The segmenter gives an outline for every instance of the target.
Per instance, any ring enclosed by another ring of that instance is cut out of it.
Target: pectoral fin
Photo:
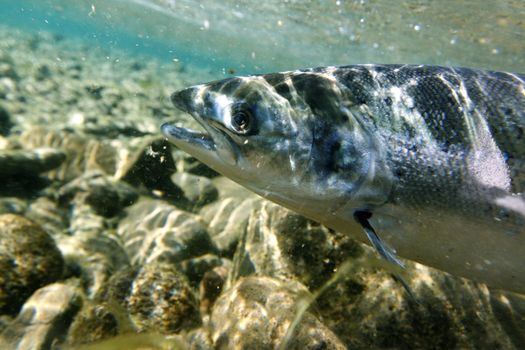
[[[370,224],[368,220],[373,215],[369,211],[359,210],[354,212],[354,218],[362,227],[369,240],[372,245],[381,256],[383,258],[389,262],[404,268],[404,264],[398,259],[393,249],[389,247],[382,241],[373,228]]]
[[[369,211],[359,210],[354,212],[354,218],[362,227],[369,240],[372,245],[383,259],[402,268],[405,267],[402,261],[398,259],[393,249],[389,247],[382,241],[369,222],[368,219],[370,219],[372,215]],[[416,298],[405,280],[397,273],[391,273],[392,278],[396,281],[401,284],[411,299],[417,302]]]

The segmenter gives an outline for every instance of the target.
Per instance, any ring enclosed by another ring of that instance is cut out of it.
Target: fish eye
[[[247,104],[243,103],[239,103],[232,106],[231,115],[231,126],[234,131],[239,134],[246,135],[252,133],[254,128],[255,121],[251,109]]]

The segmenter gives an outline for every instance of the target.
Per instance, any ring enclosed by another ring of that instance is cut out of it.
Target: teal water
[[[266,72],[324,65],[366,63],[419,63],[464,66],[519,72],[525,72],[525,2],[517,0],[477,1],[425,1],[421,0],[401,1],[263,1],[117,0],[53,0],[17,1],[1,0],[0,5],[0,22],[30,31],[50,31],[78,38],[90,45],[126,49],[131,54],[146,54],[165,61],[177,60],[183,63],[208,68],[218,77],[230,71],[239,74]]]

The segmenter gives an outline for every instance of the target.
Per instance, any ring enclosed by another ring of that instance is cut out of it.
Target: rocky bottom
[[[395,282],[371,249],[285,209],[254,196],[168,144],[157,131],[163,121],[184,118],[169,106],[168,94],[184,85],[208,80],[209,74],[179,64],[168,67],[151,59],[130,59],[122,52],[101,52],[53,34],[30,35],[0,26],[0,349],[367,349],[371,348],[430,349],[525,349],[525,304],[523,297],[499,291],[408,261],[404,276],[413,292],[413,299]]]

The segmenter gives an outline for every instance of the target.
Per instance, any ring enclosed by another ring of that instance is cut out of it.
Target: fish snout
[[[170,98],[175,107],[187,113],[191,113],[194,108],[194,100],[196,93],[196,89],[192,87],[177,91],[172,94]]]

